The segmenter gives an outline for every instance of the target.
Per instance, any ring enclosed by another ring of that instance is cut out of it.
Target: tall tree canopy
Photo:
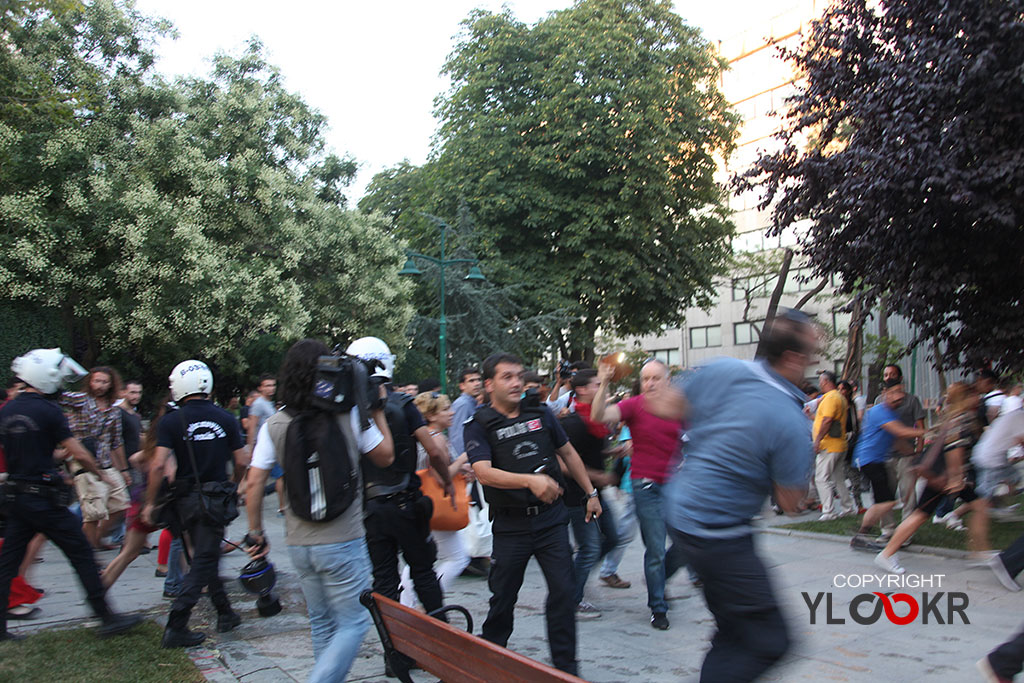
[[[279,70],[266,63],[255,39],[240,56],[216,55],[211,76],[168,83],[153,70],[153,58],[145,47],[164,26],[142,17],[127,3],[98,0],[68,7],[40,3],[19,15],[3,15],[9,29],[0,45],[0,302],[26,302],[62,313],[80,358],[89,363],[102,360],[166,373],[167,364],[191,355],[211,360],[227,370],[245,370],[249,353],[265,335],[288,341],[307,335],[340,339],[374,333],[393,341],[400,339],[412,310],[405,302],[409,287],[397,279],[401,247],[372,219],[346,209],[341,191],[354,175],[354,161],[329,154],[324,143],[325,118],[283,87]],[[35,76],[12,81],[10,74]]]
[[[378,178],[365,205],[386,211],[408,232],[425,235],[425,225],[402,205],[417,198],[442,204],[433,212],[452,215],[455,202],[466,200],[481,229],[480,255],[488,265],[488,278],[525,284],[518,302],[531,313],[564,309],[574,321],[562,345],[575,355],[591,355],[597,328],[622,334],[644,333],[681,320],[685,307],[711,303],[713,277],[722,271],[731,232],[721,187],[715,182],[716,158],[730,150],[737,125],[716,85],[722,65],[707,42],[672,11],[670,2],[657,0],[581,0],[567,10],[555,12],[531,27],[515,19],[509,11],[498,14],[475,10],[464,23],[462,36],[444,68],[452,87],[438,98],[436,113],[441,122],[431,161],[421,169],[399,168]]]
[[[806,220],[803,247],[819,274],[840,273],[847,289],[885,293],[888,309],[908,317],[920,331],[919,340],[944,340],[946,366],[973,367],[992,361],[1014,372],[1024,368],[1019,342],[1024,326],[1020,265],[1024,243],[1024,6],[1022,0],[839,0],[814,25],[801,48],[788,54],[803,75],[789,104],[777,152],[766,154],[737,183],[740,188],[762,187],[765,206],[773,206],[773,232]]]

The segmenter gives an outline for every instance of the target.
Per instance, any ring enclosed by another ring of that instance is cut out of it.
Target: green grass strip
[[[115,683],[191,683],[205,680],[183,649],[164,649],[160,647],[162,629],[156,623],[146,622],[124,635],[103,639],[98,638],[95,627],[47,631],[30,635],[25,641],[0,643],[0,681],[58,681],[62,683],[92,682]]]

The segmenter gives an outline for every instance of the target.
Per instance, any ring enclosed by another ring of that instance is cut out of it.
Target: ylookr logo
[[[966,611],[969,604],[968,594],[961,592],[922,592],[919,598],[905,592],[878,591],[857,594],[849,603],[848,610],[849,618],[856,623],[870,626],[883,617],[895,625],[906,625],[919,620],[923,624],[952,625],[957,617],[965,624],[970,624]],[[939,588],[945,575],[889,575],[882,577],[871,575],[837,575],[834,579],[834,586],[838,588]],[[809,609],[810,624],[816,625],[822,613],[827,625],[846,624],[846,616],[836,616],[832,592],[819,592],[813,595],[802,591],[802,596]]]

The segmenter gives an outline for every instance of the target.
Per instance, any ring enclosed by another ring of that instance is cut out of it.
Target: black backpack
[[[359,480],[358,468],[354,466],[348,450],[349,444],[337,422],[339,414],[315,410],[294,413],[285,434],[285,452],[282,461],[288,497],[292,513],[305,521],[326,522],[337,518],[351,506],[358,492]],[[348,419],[346,414],[339,419]]]

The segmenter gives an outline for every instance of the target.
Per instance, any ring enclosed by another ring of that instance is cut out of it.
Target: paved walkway
[[[972,663],[1019,628],[1024,617],[1024,593],[1005,592],[987,568],[971,568],[959,557],[905,552],[902,562],[910,574],[943,575],[941,590],[967,593],[970,624],[943,625],[917,622],[897,627],[884,618],[872,625],[858,625],[849,618],[849,602],[856,596],[872,589],[834,587],[836,575],[875,575],[871,554],[850,551],[845,541],[766,528],[758,537],[759,550],[769,566],[796,642],[790,656],[764,679],[776,681],[977,681]],[[671,629],[661,633],[650,628],[642,572],[642,545],[638,537],[627,551],[620,574],[635,585],[627,590],[611,590],[593,578],[586,597],[605,612],[600,619],[579,622],[579,653],[582,677],[595,682],[632,681],[696,681],[714,624],[699,592],[694,589],[683,571],[669,583]],[[231,580],[233,599],[245,622],[234,633],[215,634],[215,616],[207,601],[202,601],[191,623],[211,635],[204,647],[194,649],[192,656],[211,681],[305,681],[313,662],[303,599],[283,544],[283,522],[268,502],[265,519],[272,544],[284,612],[272,618],[259,618],[254,601]],[[47,545],[43,563],[34,566],[31,583],[46,589],[41,620],[11,623],[11,627],[22,632],[89,622],[88,610],[70,567],[57,548]],[[545,591],[540,570],[532,563],[520,597],[510,648],[539,660],[548,661],[543,614]],[[111,600],[119,611],[144,611],[162,623],[169,605],[161,596],[162,580],[154,578],[156,552],[140,557],[111,590]],[[349,677],[354,681],[386,681],[379,642],[371,628]],[[484,579],[462,578],[447,601],[468,607],[478,625],[484,619],[489,593]],[[813,626],[802,594],[833,593],[833,617],[845,617],[845,625],[827,625],[822,607]],[[221,576],[236,576],[247,559],[238,551],[223,557]],[[246,529],[244,514],[229,531],[236,541]],[[104,563],[115,555],[107,551],[97,558]],[[923,589],[916,588],[905,591],[919,599]],[[435,680],[425,673],[418,680]]]

